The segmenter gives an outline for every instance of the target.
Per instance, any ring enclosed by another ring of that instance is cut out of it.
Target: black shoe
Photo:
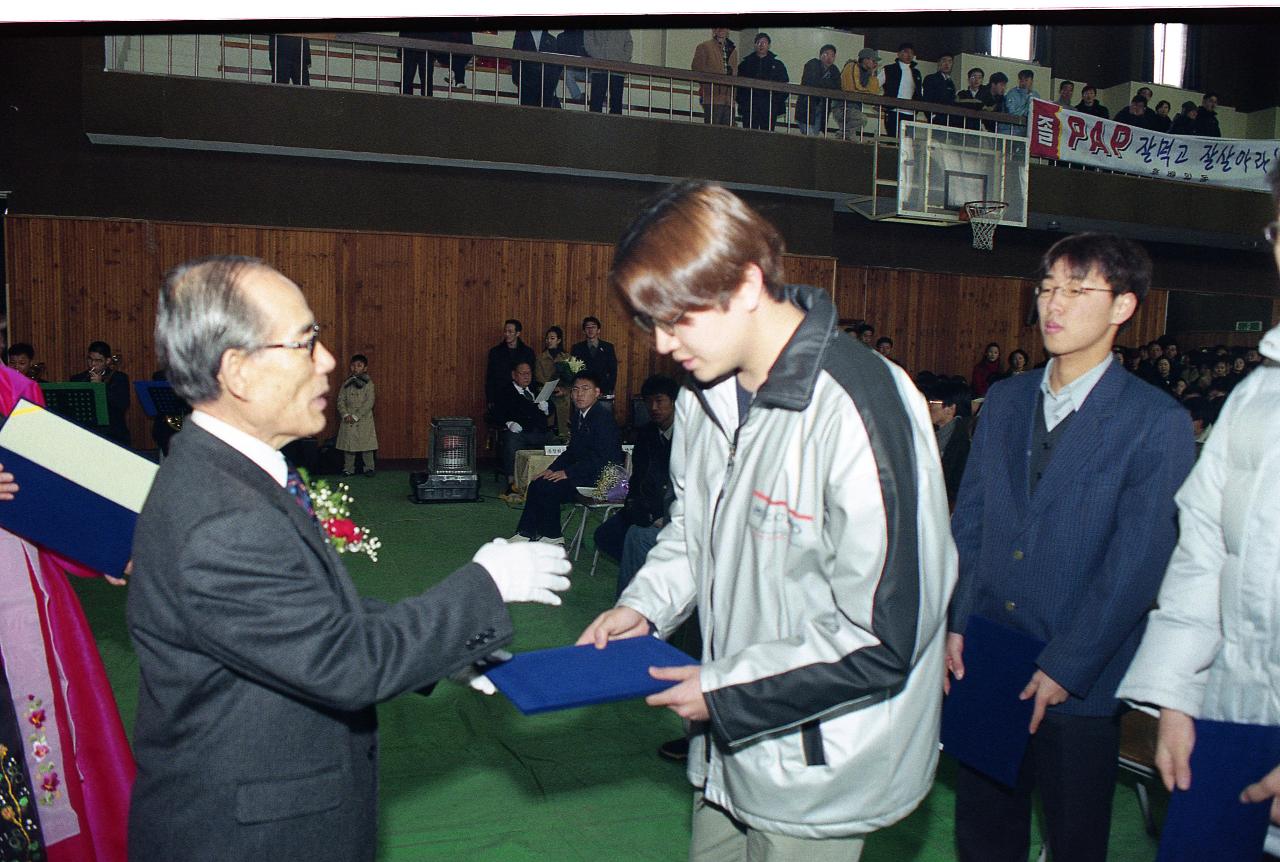
[[[375,476],[375,470],[366,470],[363,474],[364,477],[371,478]]]
[[[660,758],[677,763],[682,763],[688,760],[689,746],[689,740],[685,736],[681,738],[670,740],[659,746],[657,753]]]
[[[344,477],[350,477],[354,476],[354,472],[350,471],[345,471],[345,469],[342,473],[343,478]]]

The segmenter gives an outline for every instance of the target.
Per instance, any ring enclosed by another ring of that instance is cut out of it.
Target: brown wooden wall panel
[[[1000,343],[1004,358],[1017,347],[1027,352],[1034,364],[1046,358],[1038,328],[1026,323],[1033,301],[1032,280],[839,266],[835,296],[841,318],[867,319],[875,328],[877,338],[886,334],[894,340],[894,356],[911,374],[924,369],[940,374],[968,376],[990,342]],[[1153,289],[1118,340],[1122,344],[1135,344],[1152,340],[1162,334],[1167,310],[1167,292]]]
[[[652,352],[652,339],[634,328],[606,282],[613,246],[595,243],[20,216],[6,218],[10,339],[32,341],[50,380],[63,380],[84,366],[84,348],[101,337],[123,356],[123,368],[133,379],[147,379],[155,368],[153,336],[155,297],[164,271],[183,261],[217,252],[260,256],[300,284],[323,328],[323,341],[339,361],[331,382],[340,385],[351,353],[368,354],[379,394],[377,418],[383,458],[419,458],[425,455],[431,416],[462,415],[479,420],[483,412],[482,378],[487,350],[498,342],[505,318],[521,319],[526,342],[540,352],[545,328],[560,324],[570,342],[581,339],[581,318],[590,314],[602,319],[602,336],[616,345],[620,363],[617,416],[624,423],[629,417],[629,398],[651,372],[674,372],[673,362]],[[896,340],[896,357],[910,370],[968,374],[986,342],[997,340],[1007,351],[1018,345],[1038,359],[1040,340],[1035,328],[1024,325],[1032,283],[1022,280],[839,266],[834,258],[788,255],[784,263],[788,280],[831,289],[842,317],[863,317]],[[1167,295],[1154,291],[1122,342],[1148,341],[1162,333]],[[151,446],[149,424],[136,406],[129,412],[136,445]],[[324,435],[337,433],[332,417]]]

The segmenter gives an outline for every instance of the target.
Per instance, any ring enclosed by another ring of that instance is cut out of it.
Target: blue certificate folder
[[[130,558],[135,523],[157,469],[156,464],[31,402],[21,399],[0,428],[0,462],[20,486],[14,500],[0,503],[0,526],[30,541],[101,572],[119,576]]]
[[[943,749],[966,765],[1010,787],[1014,787],[1030,736],[1028,730],[1035,700],[1020,701],[1018,697],[1036,670],[1036,660],[1045,646],[1043,642],[975,615],[971,617],[966,629],[963,656],[965,675],[962,680],[951,679],[951,693],[944,699],[941,733]]]
[[[488,678],[526,715],[646,696],[670,688],[673,682],[651,678],[648,673],[649,666],[685,666],[699,663],[678,649],[655,637],[642,636],[611,641],[603,650],[590,645],[560,647],[518,654],[508,661],[487,671]]]
[[[1246,805],[1239,801],[1240,792],[1248,785],[1258,781],[1280,762],[1280,727],[1239,724],[1196,719],[1195,724],[1195,742],[1190,759],[1191,787],[1186,791],[1175,790],[1171,797],[1161,838],[1157,862],[1205,862],[1209,860],[1257,860],[1262,856],[1269,820],[1271,801]]]

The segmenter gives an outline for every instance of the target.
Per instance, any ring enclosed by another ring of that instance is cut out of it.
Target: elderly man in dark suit
[[[561,504],[574,500],[577,486],[594,486],[606,464],[613,463],[621,465],[624,461],[617,425],[610,411],[600,402],[601,386],[597,377],[590,371],[581,371],[574,377],[570,392],[574,407],[570,423],[570,441],[566,450],[543,472],[530,483],[524,509],[511,542],[536,541],[563,546],[563,538],[559,514]]]
[[[500,435],[502,469],[511,484],[515,483],[514,466],[517,450],[539,448],[553,441],[554,433],[547,425],[551,421],[549,401],[536,402],[536,393],[530,388],[534,378],[530,362],[521,360],[513,367],[510,377],[510,384],[499,391],[495,407],[495,417],[502,427]]]
[[[1019,698],[1032,701],[1031,740],[1012,790],[963,765],[956,779],[956,835],[960,859],[993,862],[1027,858],[1033,790],[1039,790],[1044,806],[1047,840],[1052,858],[1102,862],[1106,857],[1119,742],[1117,686],[1134,655],[1177,538],[1175,495],[1196,457],[1188,414],[1170,396],[1127,372],[1110,355],[1117,330],[1131,318],[1150,286],[1151,262],[1144,250],[1134,242],[1106,234],[1081,234],[1059,241],[1045,254],[1036,295],[1040,330],[1052,358],[1046,368],[1010,377],[991,386],[980,416],[951,525],[960,556],[960,576],[952,604],[946,663],[956,678],[964,677],[965,634],[971,615],[978,615],[1046,643]]]
[[[171,271],[162,287],[156,325],[157,349],[174,389],[196,408],[155,479],[137,526],[127,620],[142,674],[134,739],[138,768],[129,821],[129,857],[140,860],[373,860],[377,846],[377,703],[456,674],[486,686],[470,665],[510,641],[514,632],[505,601],[557,603],[569,566],[561,549],[492,542],[435,587],[393,605],[360,597],[316,519],[306,487],[278,451],[284,444],[323,429],[333,356],[318,340],[319,326],[296,284],[256,259],[224,257],[192,262]]]

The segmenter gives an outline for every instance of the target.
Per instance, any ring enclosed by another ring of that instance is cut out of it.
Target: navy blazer
[[[605,404],[598,401],[587,411],[585,418],[576,407],[572,409],[570,420],[570,440],[566,451],[556,458],[548,469],[566,471],[568,479],[576,486],[595,486],[601,471],[607,463],[624,464],[625,458],[621,448],[619,430],[611,412]]]
[[[1042,368],[1001,381],[990,388],[973,441],[951,525],[961,561],[959,578],[951,609],[951,630],[962,634],[971,614],[981,615],[1047,642],[1036,664],[1072,695],[1055,709],[1064,714],[1110,715],[1118,708],[1114,693],[1135,652],[1177,538],[1175,494],[1193,465],[1196,452],[1188,413],[1168,395],[1114,364],[1107,369],[1058,441],[1051,460],[1034,492],[1029,491],[1029,463]]]

